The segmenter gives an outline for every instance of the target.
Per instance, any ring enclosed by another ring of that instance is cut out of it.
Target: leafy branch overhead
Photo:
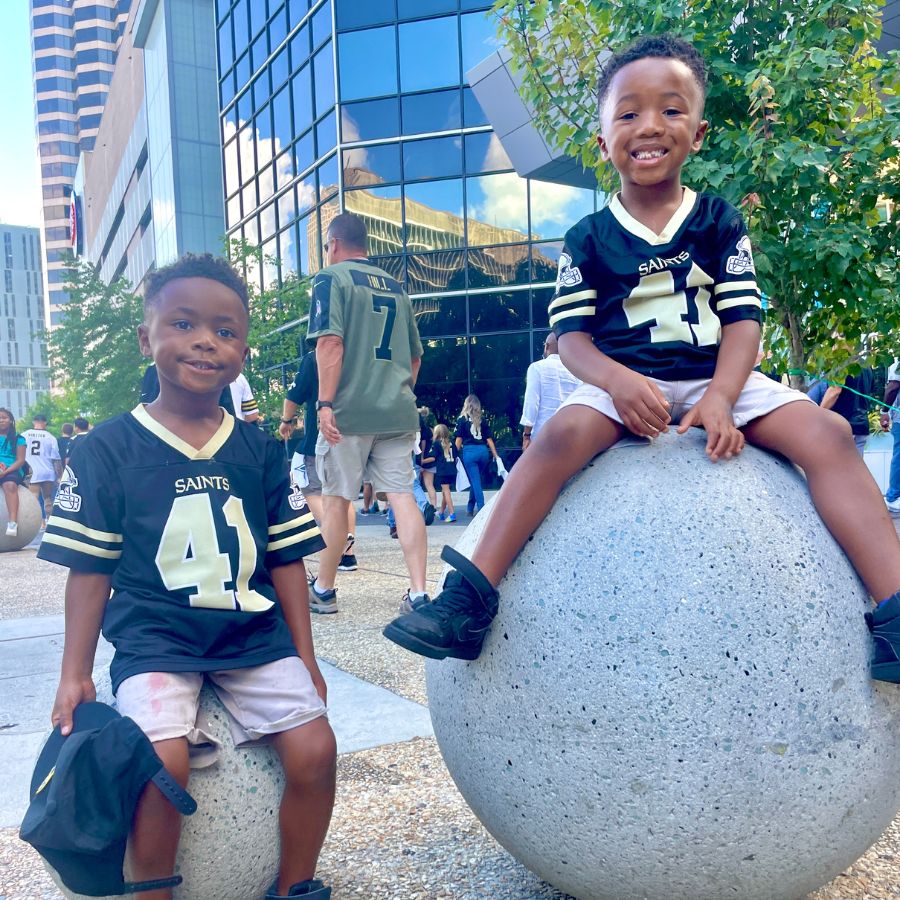
[[[635,0],[614,4],[601,0],[499,0],[500,36],[521,79],[523,96],[546,140],[597,172],[599,183],[607,191],[616,189],[616,172],[599,160],[595,88],[607,48],[622,48],[643,33],[671,31],[691,41],[706,59],[710,74],[706,113],[711,127],[703,150],[685,165],[684,183],[720,194],[744,210],[753,242],[759,282],[769,301],[766,339],[780,368],[836,375],[855,366],[865,343],[874,359],[883,363],[900,351],[900,304],[896,303],[898,272],[898,150],[900,146],[900,57],[877,51],[883,5],[879,0]]]

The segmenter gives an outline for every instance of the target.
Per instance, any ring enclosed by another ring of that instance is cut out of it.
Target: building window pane
[[[298,71],[292,79],[291,86],[294,114],[294,133],[302,133],[310,126],[313,120],[311,72],[310,66],[306,65]]]
[[[338,164],[337,153],[320,165],[318,169],[319,199],[320,203],[337,193],[338,189]]]
[[[532,245],[531,279],[533,283],[555,282],[557,275],[559,258],[562,252],[563,242],[559,241]]]
[[[316,129],[316,140],[317,152],[320,157],[336,146],[337,142],[336,113],[333,110],[328,116],[317,124]]]
[[[274,195],[275,186],[273,166],[271,164],[260,167],[258,178],[259,204],[263,204]]]
[[[535,238],[542,239],[562,238],[569,228],[586,215],[594,212],[595,194],[593,190],[534,180],[530,180],[531,202],[531,230]]]
[[[341,99],[345,101],[388,94],[397,93],[396,38],[395,26],[390,26],[342,34],[338,37],[340,88]]]
[[[465,397],[469,393],[467,372],[468,351],[466,338],[450,337],[442,339],[431,339],[423,341],[425,350],[420,375],[416,385],[417,401],[428,406],[438,421],[451,426],[451,434]]]
[[[471,134],[465,136],[466,172],[470,174],[491,172],[512,169],[513,167],[499,139],[494,132]]]
[[[240,194],[237,194],[227,201],[227,227],[230,228],[234,227],[241,218]]]
[[[313,16],[311,29],[313,48],[318,46],[331,35],[332,31],[331,25],[332,21],[331,0],[327,0],[316,12]]]
[[[398,14],[400,19],[416,18],[422,16],[444,12],[454,12],[457,8],[457,0],[398,0]]]
[[[529,291],[525,291],[484,294],[473,294],[469,296],[469,329],[471,333],[502,331],[517,331],[529,328],[530,310]]]
[[[263,31],[253,42],[251,46],[251,64],[253,71],[258,70],[268,57],[269,52],[267,32]]]
[[[298,262],[301,272],[308,275],[313,275],[321,268],[320,264],[318,236],[318,216],[315,211],[298,222]]]
[[[293,138],[290,110],[290,94],[288,86],[284,86],[275,96],[272,101],[273,130],[275,141],[276,153],[280,152],[291,145]]]
[[[401,255],[374,257],[370,254],[370,259],[372,263],[382,269],[402,285],[406,284],[405,256]]]
[[[288,47],[283,47],[273,59],[270,65],[270,72],[273,89],[276,89],[286,81],[290,73],[288,53]]]
[[[467,72],[498,49],[499,43],[496,33],[497,24],[493,16],[483,13],[471,13],[460,16],[462,53],[462,71],[464,79]]]
[[[387,182],[401,181],[400,151],[398,144],[387,144],[349,149],[343,152],[343,182],[345,187],[350,187]]]
[[[462,182],[458,179],[408,185],[406,189],[405,218],[407,248],[409,252],[461,247],[464,241],[464,223],[459,214],[462,208]]]
[[[413,302],[413,308],[417,326],[422,338],[435,336],[461,334],[466,332],[466,298],[462,296],[448,297],[436,296],[432,297],[416,298]]]
[[[491,124],[477,100],[472,90],[468,87],[464,87],[463,92],[463,117],[465,127],[473,127]]]
[[[298,274],[299,270],[298,249],[296,239],[296,234],[294,228],[290,228],[280,231],[278,238],[278,249],[281,266],[281,275],[283,280],[289,276]]]
[[[461,125],[460,102],[460,93],[458,89],[406,96],[402,98],[402,117],[404,134],[435,132],[458,129]]]
[[[344,201],[346,210],[357,214],[365,221],[368,233],[368,249],[372,256],[384,256],[401,252],[403,248],[402,233],[401,190],[399,186],[370,188],[344,191]]]
[[[456,16],[406,23],[399,25],[400,66],[401,72],[400,83],[402,92],[426,90],[460,84],[459,63],[459,46]]]
[[[530,332],[514,334],[504,334],[474,337],[470,339],[470,356],[472,391],[479,396],[484,410],[495,432],[495,443],[499,446],[511,446],[516,442],[517,424],[520,413],[524,374],[531,360]]]
[[[281,189],[293,180],[294,175],[293,158],[290,148],[275,159],[275,187],[276,191]]]
[[[467,211],[468,241],[471,246],[515,242],[527,239],[528,224],[527,217],[527,182],[513,173],[483,176],[467,179]]]
[[[249,0],[251,28],[251,34],[256,34],[265,23],[267,16],[266,0]]]
[[[346,142],[398,136],[400,132],[398,101],[395,97],[386,99],[341,105],[342,139]]]
[[[532,289],[532,323],[534,328],[549,328],[549,305],[552,299],[555,289],[551,287],[536,289]]]
[[[410,180],[462,175],[462,142],[460,136],[440,138],[403,142],[403,168],[405,180]]]
[[[315,83],[315,117],[320,117],[335,104],[334,71],[331,44],[329,43],[318,52],[313,60]]]
[[[469,249],[468,258],[469,273],[468,284],[469,289],[519,284],[528,284],[530,280],[529,249],[527,244]]]
[[[297,197],[297,213],[301,215],[316,205],[317,199],[315,184],[315,173],[310,173],[306,178],[298,182],[296,187]]]
[[[435,253],[414,254],[407,256],[408,280],[408,290],[409,294],[429,293],[440,291],[462,290],[465,286],[465,251],[453,251],[449,250]]]
[[[366,0],[362,2],[358,0],[336,0],[336,13],[337,27],[341,29],[375,25],[392,21],[395,15],[395,0]]]
[[[231,18],[229,17],[223,22],[218,31],[218,43],[220,72],[224,72],[228,71],[234,61],[234,50],[231,25]]]
[[[314,162],[316,158],[315,153],[313,132],[309,131],[298,140],[294,146],[295,169],[298,174],[307,170]]]
[[[289,43],[292,65],[295,70],[310,58],[310,51],[309,28],[305,24],[294,36]]]
[[[226,195],[230,195],[240,186],[239,157],[239,146],[237,141],[234,140],[225,146],[224,153],[224,183]]]
[[[261,167],[271,161],[274,155],[273,153],[271,119],[271,113],[270,109],[267,105],[254,120],[254,124],[256,136],[257,154],[257,165]]]

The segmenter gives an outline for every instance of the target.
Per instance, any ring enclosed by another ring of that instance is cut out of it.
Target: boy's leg
[[[281,859],[277,885],[279,895],[286,897],[291,886],[314,878],[317,862],[329,825],[334,804],[336,772],[336,744],[334,735],[326,717],[319,717],[308,723],[273,736],[273,743],[281,760],[285,776],[285,787],[280,807],[279,820],[281,839]]]
[[[750,423],[743,428],[747,440],[756,445],[781,453],[804,470],[815,507],[829,530],[847,555],[871,595],[878,601],[891,597],[900,587],[900,542],[878,488],[856,447],[848,423],[839,416],[806,402],[792,402]]]
[[[131,877],[135,882],[170,877],[174,872],[182,821],[182,815],[151,781],[144,790],[139,800],[128,844]],[[188,743],[185,737],[154,742],[153,746],[165,766],[183,788],[188,784],[189,765]],[[171,900],[172,888],[141,892],[141,900]]]
[[[456,556],[455,571],[450,573],[434,603],[414,607],[413,611],[391,622],[383,632],[385,636],[409,650],[434,658],[454,657],[473,660],[479,655],[486,632],[497,609],[497,586],[529,537],[549,512],[566,481],[599,453],[609,448],[626,433],[625,427],[591,407],[576,404],[562,408],[555,414],[511,471],[492,508],[489,522],[482,532],[469,565],[452,550],[445,548],[445,556]]]

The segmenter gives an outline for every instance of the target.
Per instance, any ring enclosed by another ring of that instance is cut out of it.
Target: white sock
[[[317,576],[313,586],[316,591],[317,591],[321,594],[332,589],[333,588],[328,588],[323,586]]]
[[[410,604],[417,600],[424,598],[428,595],[423,591],[417,592],[411,590],[409,595],[410,599]]]

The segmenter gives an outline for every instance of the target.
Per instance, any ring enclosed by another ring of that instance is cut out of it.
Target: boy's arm
[[[286,621],[301,659],[309,672],[316,690],[323,702],[327,704],[327,686],[317,664],[314,652],[309,609],[308,586],[305,568],[301,560],[282,565],[272,566],[270,572],[277,595]]]
[[[636,434],[651,438],[667,430],[670,419],[668,404],[659,388],[649,379],[610,358],[596,347],[588,333],[581,331],[572,331],[560,335],[558,341],[561,361],[570,372],[582,381],[601,388],[609,393],[625,427]]]
[[[51,716],[52,725],[59,725],[64,736],[71,732],[73,710],[79,703],[96,700],[96,691],[92,679],[92,670],[104,612],[110,594],[110,576],[106,574],[81,572],[70,570],[65,590],[65,640],[59,684]]]
[[[760,338],[760,324],[754,320],[748,319],[734,322],[723,326],[715,372],[702,398],[683,418],[676,432],[683,435],[689,427],[703,427],[708,435],[706,451],[712,462],[738,454],[744,447],[744,434],[734,426],[732,410],[754,366]]]

